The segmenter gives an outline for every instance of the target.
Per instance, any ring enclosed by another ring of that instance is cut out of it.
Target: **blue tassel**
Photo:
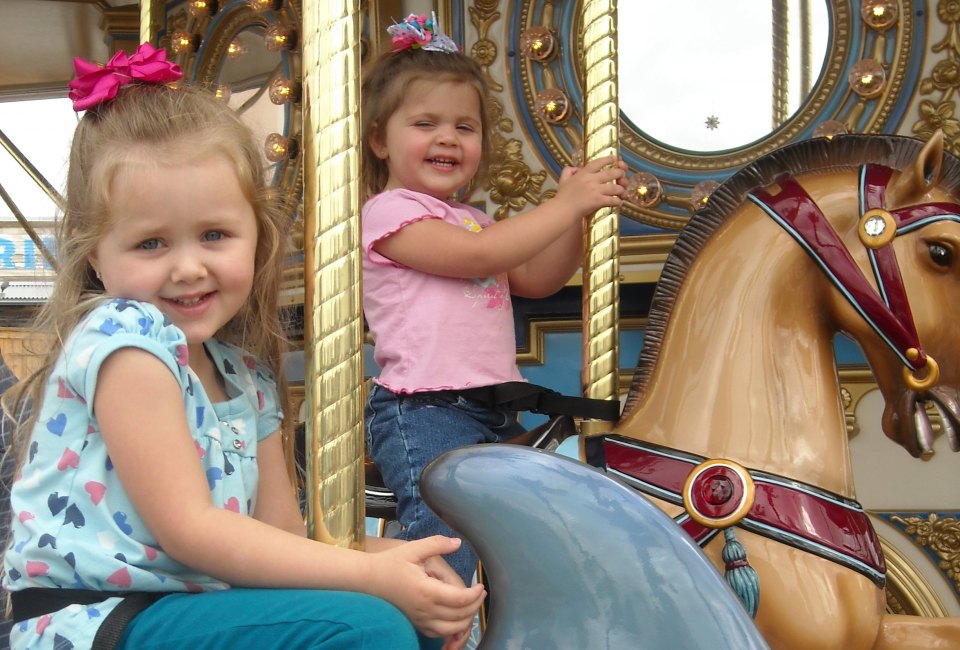
[[[744,548],[736,538],[733,527],[724,530],[725,544],[722,551],[722,557],[725,567],[725,578],[744,606],[751,618],[755,618],[759,605],[759,581],[756,571],[749,565]]]

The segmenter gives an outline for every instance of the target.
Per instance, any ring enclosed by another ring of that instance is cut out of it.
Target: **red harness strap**
[[[878,540],[867,515],[858,503],[808,484],[755,470],[748,470],[754,486],[753,500],[746,515],[735,524],[750,531],[809,552],[847,567],[864,575],[883,589],[885,581],[886,566]],[[683,495],[688,478],[695,468],[705,461],[704,457],[618,436],[607,436],[604,440],[607,471],[641,492],[681,506],[685,506]],[[676,521],[698,544],[705,545],[718,532],[684,513]],[[742,492],[734,484],[728,495],[734,497]],[[717,503],[727,495],[721,494]]]

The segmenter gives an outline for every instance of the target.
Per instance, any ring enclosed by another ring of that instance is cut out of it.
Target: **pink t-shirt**
[[[399,189],[378,194],[367,201],[362,211],[363,285],[363,309],[375,343],[374,358],[382,371],[374,381],[394,392],[411,393],[416,391],[457,389],[523,380],[516,365],[516,342],[508,281],[505,273],[495,277],[470,279],[450,278],[420,272],[401,265],[377,253],[373,246],[409,224],[424,219],[439,219],[477,233],[492,223],[484,213],[464,204],[448,203],[414,191]]]

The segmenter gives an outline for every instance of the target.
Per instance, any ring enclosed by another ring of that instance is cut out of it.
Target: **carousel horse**
[[[885,566],[874,529],[856,499],[833,342],[838,331],[852,337],[862,348],[885,402],[883,432],[917,458],[931,453],[935,435],[926,408],[938,411],[941,430],[957,452],[960,409],[960,330],[954,320],[960,292],[960,160],[944,152],[941,134],[926,142],[895,136],[848,136],[799,142],[764,156],[723,183],[681,233],[666,263],[653,300],[640,359],[619,424],[601,441],[607,472],[646,494],[700,543],[717,567],[727,570],[769,646],[779,650],[924,648],[960,648],[960,619],[886,615],[884,594]]]

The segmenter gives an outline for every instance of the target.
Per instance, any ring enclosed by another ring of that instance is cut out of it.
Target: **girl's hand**
[[[370,593],[380,596],[397,606],[423,634],[432,637],[446,637],[445,648],[456,649],[464,645],[476,614],[486,594],[482,583],[467,588],[440,556],[455,551],[460,545],[460,540],[441,536],[412,541],[372,554],[375,585],[371,586]]]
[[[626,192],[626,177],[627,165],[612,155],[592,160],[581,168],[566,167],[561,174],[556,198],[564,202],[560,205],[571,205],[582,216],[589,215],[604,207],[620,207]]]
[[[463,581],[453,568],[440,556],[435,556],[426,560],[424,567],[428,575],[437,579],[444,583],[459,587],[465,586]]]

